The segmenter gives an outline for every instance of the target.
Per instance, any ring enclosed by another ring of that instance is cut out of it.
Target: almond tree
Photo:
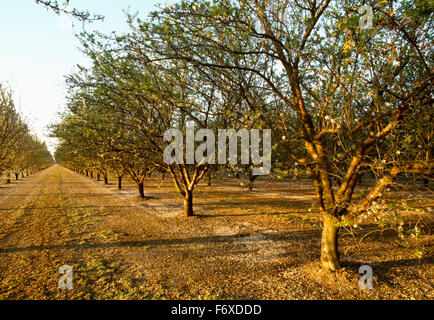
[[[146,56],[135,47],[131,50],[133,40],[125,36],[118,37],[113,41],[97,34],[84,34],[82,39],[85,53],[94,61],[93,69],[81,68],[80,72],[69,77],[68,82],[70,88],[72,104],[63,122],[69,117],[81,122],[79,126],[75,125],[71,130],[90,130],[92,139],[96,139],[98,145],[104,146],[104,154],[113,159],[114,153],[124,169],[138,185],[140,194],[144,197],[143,180],[157,167],[171,174],[177,191],[184,197],[184,216],[193,216],[193,190],[207,170],[208,166],[203,164],[189,165],[178,163],[167,164],[163,160],[163,153],[167,144],[163,138],[165,131],[176,128],[183,130],[189,120],[193,121],[206,128],[206,117],[193,110],[192,106],[195,102],[191,98],[192,94],[188,87],[186,78],[177,72],[177,66],[148,63]],[[90,134],[77,134],[84,142]],[[107,42],[102,43],[95,40],[97,35]],[[85,101],[85,107],[72,107],[80,104],[80,101]]]
[[[204,70],[216,79],[225,79],[230,88],[243,91],[242,97],[253,113],[257,111],[274,132],[274,139],[285,137],[294,144],[290,157],[310,171],[315,186],[319,209],[323,219],[323,229],[321,243],[321,264],[325,269],[335,270],[341,267],[338,246],[338,233],[343,217],[356,216],[368,209],[400,172],[417,172],[431,174],[433,164],[430,150],[426,149],[425,157],[416,156],[406,161],[389,156],[399,151],[387,138],[393,134],[399,142],[404,136],[399,130],[406,127],[412,114],[425,114],[432,120],[432,4],[427,1],[380,2],[368,1],[373,9],[374,26],[370,29],[360,28],[359,21],[363,16],[357,12],[362,1],[301,1],[218,0],[211,3],[204,1],[185,1],[154,13],[152,22],[138,21],[137,29],[148,36],[149,50],[153,49],[155,60],[177,60],[186,62],[189,66]],[[390,157],[394,161],[387,161],[376,182],[366,197],[355,201],[353,194],[361,173],[378,161]],[[252,77],[269,98],[259,107],[251,101],[257,100],[256,91],[251,89]],[[424,124],[423,117],[411,120]]]
[[[65,0],[59,3],[58,1],[54,0],[35,0],[36,3],[46,7],[48,9],[54,11],[57,15],[65,14],[70,16],[80,21],[85,22],[89,22],[103,20],[104,18],[103,16],[94,14],[94,16],[87,11],[81,10],[74,8],[68,8],[72,1],[68,0]]]

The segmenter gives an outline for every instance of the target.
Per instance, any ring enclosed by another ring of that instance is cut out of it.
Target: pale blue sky
[[[82,31],[82,24],[76,20],[74,28],[69,28],[69,18],[60,16],[40,5],[36,4],[34,0],[16,0],[12,1],[2,1],[0,13],[0,82],[7,82],[14,92],[14,96],[20,110],[28,120],[33,132],[37,134],[40,139],[45,140],[52,152],[56,141],[47,138],[47,125],[55,121],[57,112],[63,110],[65,93],[63,76],[70,73],[77,64],[87,65],[87,61],[77,48],[79,44],[73,34]],[[79,9],[103,15],[106,19],[84,26],[89,31],[95,29],[103,32],[120,31],[128,31],[123,10],[130,8],[131,12],[139,11],[140,17],[144,17],[155,8],[155,4],[160,3],[168,4],[174,1],[167,0],[71,0],[71,5]]]

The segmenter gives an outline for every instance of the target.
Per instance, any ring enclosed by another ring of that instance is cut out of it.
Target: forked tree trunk
[[[184,198],[184,215],[185,217],[189,217],[194,216],[193,209],[193,193],[190,189],[189,191],[186,191]]]
[[[142,181],[141,183],[138,183],[138,188],[139,194],[141,198],[145,198],[144,190],[144,186]]]
[[[118,176],[118,189],[121,190],[122,188],[122,176]]]
[[[17,173],[15,173],[15,177],[17,181],[19,178],[19,174]]]
[[[323,227],[321,243],[321,263],[322,267],[328,270],[335,271],[340,269],[340,260],[338,248],[338,238],[339,228],[337,225],[337,220],[332,216],[327,214],[323,214]]]

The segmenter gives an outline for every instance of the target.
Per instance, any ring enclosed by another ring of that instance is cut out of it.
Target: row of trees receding
[[[54,160],[51,154],[48,150],[44,142],[40,142],[36,137],[30,133],[28,126],[16,109],[11,90],[4,85],[0,83],[0,176],[7,175],[7,183],[11,183],[11,175],[14,174],[17,181],[20,176],[28,175],[45,168],[53,164]]]
[[[77,170],[94,169],[106,175],[109,170],[120,176],[128,173],[137,184],[140,194],[144,197],[143,180],[151,171],[158,170],[171,173],[176,189],[184,199],[186,216],[193,215],[193,190],[210,166],[163,163],[164,131],[175,128],[185,132],[188,122],[194,122],[197,128],[220,129],[272,129],[273,173],[279,176],[297,170],[309,175],[315,185],[318,207],[323,219],[321,262],[324,268],[335,270],[340,267],[338,236],[341,220],[362,215],[382,195],[399,173],[410,172],[432,179],[433,123],[433,40],[432,1],[341,1],[219,0],[211,1],[183,1],[173,6],[157,9],[146,21],[129,14],[130,31],[125,34],[82,33],[80,37],[83,51],[92,61],[91,68],[79,67],[78,71],[68,76],[69,102],[60,122],[53,127],[53,134],[62,141],[56,153],[57,161]],[[357,10],[363,4],[372,5],[374,28],[361,30],[358,25],[360,15]],[[368,194],[354,198],[354,192],[361,176],[368,172],[376,179]],[[251,166],[241,167],[248,177]]]

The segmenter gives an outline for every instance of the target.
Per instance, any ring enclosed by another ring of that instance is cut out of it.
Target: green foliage
[[[188,121],[193,121],[199,128],[271,128],[273,136],[273,170],[278,177],[293,176],[310,176],[315,183],[320,211],[334,217],[346,226],[350,223],[344,217],[350,213],[357,215],[364,213],[401,171],[432,177],[432,146],[433,120],[432,95],[433,35],[431,5],[429,1],[380,1],[373,4],[374,28],[362,30],[358,25],[360,15],[357,9],[365,2],[352,0],[338,1],[286,1],[224,0],[208,1],[186,0],[169,7],[159,8],[145,21],[129,14],[130,33],[122,34],[83,33],[80,37],[84,53],[92,60],[92,68],[79,67],[79,72],[68,76],[69,108],[53,132],[62,142],[59,155],[73,167],[101,166],[107,169],[116,163],[131,173],[146,171],[150,164],[170,171],[180,194],[192,189],[197,181],[188,176],[199,177],[206,169],[193,166],[170,167],[162,163],[162,153],[166,145],[162,140],[165,130],[175,128],[184,130]],[[352,197],[359,177],[368,171],[374,175],[375,185],[365,196]]]
[[[20,115],[16,110],[12,95],[12,91],[0,83],[0,175],[8,171],[11,172],[21,173],[25,170],[39,170],[47,167],[54,163],[52,156],[48,150],[46,145],[31,134],[27,125]]]

